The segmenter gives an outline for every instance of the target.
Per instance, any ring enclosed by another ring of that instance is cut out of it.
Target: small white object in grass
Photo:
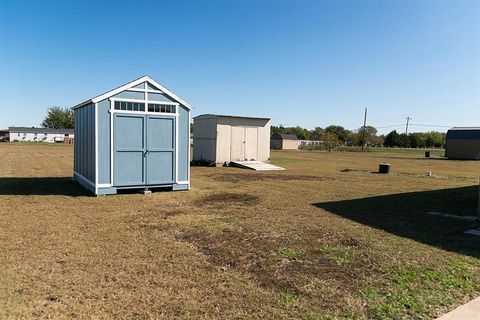
[[[430,177],[432,176],[432,172],[430,172],[432,171],[428,172],[427,176]]]
[[[466,231],[463,233],[477,236],[480,236],[480,229],[471,229]]]

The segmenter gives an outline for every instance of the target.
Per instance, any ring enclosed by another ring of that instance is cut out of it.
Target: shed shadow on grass
[[[475,185],[466,187],[386,195],[358,199],[318,203],[311,204],[314,206],[359,223],[397,235],[453,252],[476,257],[480,257],[480,237],[463,234],[468,229],[478,226],[477,222],[431,215],[426,212],[439,212],[457,215],[475,215],[479,187]]]
[[[72,177],[0,177],[0,195],[59,195],[76,197],[74,196],[86,196],[90,194],[73,181]]]

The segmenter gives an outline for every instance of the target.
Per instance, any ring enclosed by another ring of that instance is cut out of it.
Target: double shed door
[[[175,118],[162,116],[134,114],[115,113],[113,131],[114,139],[114,159],[113,163],[114,171],[114,186],[118,187],[127,186],[158,185],[173,183],[175,175]]]
[[[231,126],[231,161],[258,160],[258,127],[236,126]]]

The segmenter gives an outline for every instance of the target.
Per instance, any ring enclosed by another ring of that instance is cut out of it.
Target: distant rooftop
[[[480,127],[455,127],[448,130],[446,136],[447,140],[451,139],[455,139],[462,140],[460,139],[469,140],[476,139],[480,140]]]
[[[234,118],[253,119],[266,120],[270,120],[270,118],[254,117],[239,116],[231,115],[226,115],[208,114],[203,114],[193,118],[193,119],[200,118],[206,118],[210,117],[214,118],[215,117]]]
[[[298,137],[294,134],[283,134],[277,133],[272,135],[272,139],[292,140],[298,140]]]
[[[72,134],[74,133],[74,129],[61,129],[30,127],[9,127],[8,131],[11,133],[32,133],[63,134]]]
[[[453,127],[448,130],[480,130],[480,127]]]

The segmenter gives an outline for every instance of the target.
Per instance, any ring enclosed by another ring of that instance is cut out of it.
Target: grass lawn
[[[0,314],[0,318],[61,318],[80,317],[107,318],[332,319],[402,319],[433,318],[480,294],[480,238],[464,235],[463,231],[473,226],[474,222],[430,215],[425,212],[434,211],[462,215],[473,215],[475,211],[479,170],[479,162],[426,159],[401,152],[272,152],[272,163],[288,169],[282,172],[256,172],[233,168],[192,167],[192,190],[181,192],[157,192],[150,195],[130,194],[92,198],[71,181],[73,148],[69,145],[21,144],[0,144]],[[380,162],[389,162],[393,166],[391,175],[374,174]]]

